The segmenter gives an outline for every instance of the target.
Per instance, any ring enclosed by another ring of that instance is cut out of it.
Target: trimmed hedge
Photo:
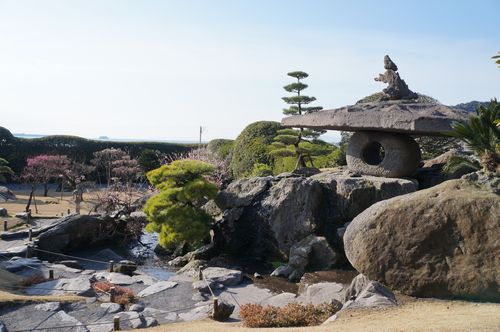
[[[268,121],[260,121],[248,125],[239,135],[234,142],[232,155],[231,159],[230,168],[234,178],[238,179],[248,175],[252,172],[254,164],[260,163],[270,165],[272,160],[271,159],[268,152],[268,147],[272,142],[277,133],[280,128],[280,124],[278,122]]]
[[[31,139],[19,138],[13,136],[10,131],[0,126],[0,156],[9,161],[11,167],[16,174],[20,174],[25,165],[27,157],[43,154],[52,154],[67,155],[72,159],[82,162],[89,162],[93,157],[93,153],[108,148],[119,148],[125,150],[134,158],[138,158],[144,149],[157,150],[165,154],[186,152],[192,149],[195,145],[155,142],[120,142],[92,140],[74,136],[57,135]]]

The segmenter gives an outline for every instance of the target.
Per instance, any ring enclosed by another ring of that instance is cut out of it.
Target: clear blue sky
[[[201,1],[53,0],[0,0],[0,124],[17,133],[70,134],[93,138],[102,135],[119,138],[196,140],[199,126],[207,127],[204,139],[233,138],[249,123],[260,120],[280,120],[285,92],[281,87],[289,82],[285,72],[302,69],[310,74],[308,94],[318,97],[317,105],[332,108],[350,104],[364,96],[382,89],[384,85],[373,80],[383,69],[383,56],[388,53],[397,64],[401,75],[413,90],[430,95],[447,104],[500,97],[500,71],[489,57],[500,51],[500,32],[499,27],[500,1],[459,1],[307,1],[253,0]]]

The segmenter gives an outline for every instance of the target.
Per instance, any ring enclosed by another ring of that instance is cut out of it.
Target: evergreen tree
[[[213,221],[212,217],[200,207],[208,200],[214,198],[218,190],[216,185],[208,181],[205,177],[214,171],[214,167],[207,163],[195,160],[184,159],[175,161],[147,173],[148,181],[161,192],[147,201],[144,210],[149,222],[146,229],[150,231],[155,231],[159,233],[159,244],[166,249],[173,250],[182,243],[187,243],[191,248],[195,248],[205,243],[209,235],[210,226]]]
[[[498,55],[493,56],[492,59],[494,59],[497,65],[498,63],[499,67],[500,69],[500,52],[498,52]]]
[[[275,156],[286,157],[294,155],[297,157],[297,161],[296,168],[306,167],[306,160],[308,160],[311,166],[314,167],[313,156],[319,152],[315,149],[313,141],[327,131],[319,130],[312,130],[300,128],[298,130],[290,129],[279,130],[277,135],[274,140],[271,154]],[[287,74],[287,75],[296,79],[298,81],[287,85],[283,88],[288,92],[296,94],[295,96],[289,96],[281,98],[290,106],[282,111],[284,115],[300,115],[317,112],[323,109],[321,106],[307,106],[317,99],[311,96],[303,95],[302,92],[309,86],[300,81],[308,77],[307,73],[300,71],[295,71]]]

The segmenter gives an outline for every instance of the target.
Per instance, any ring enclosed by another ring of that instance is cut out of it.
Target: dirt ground
[[[75,204],[72,192],[64,192],[62,193],[50,190],[47,197],[43,197],[43,191],[40,187],[35,193],[36,208],[33,200],[31,204],[32,216],[41,218],[48,217],[59,217],[68,214],[68,210],[73,214],[75,211]],[[24,223],[21,219],[13,217],[18,213],[24,212],[30,195],[30,189],[26,187],[24,188],[11,188],[11,190],[16,196],[18,200],[0,203],[0,207],[6,208],[10,217],[0,218],[7,221],[8,229],[10,229]],[[80,205],[80,214],[87,214],[94,209],[97,202],[97,196],[101,189],[86,189],[83,195],[84,200]],[[141,193],[137,193],[136,198],[140,197]]]
[[[404,304],[396,308],[386,309],[349,311],[343,314],[333,323],[321,326],[302,328],[276,328],[271,331],[304,332],[316,332],[337,331],[348,332],[371,331],[403,331],[407,332],[434,331],[500,331],[500,304],[484,303],[474,303],[457,301],[419,300]],[[271,329],[244,328],[241,323],[220,323],[209,320],[164,325],[153,328],[140,330],[147,332],[167,332],[174,331],[193,332],[200,331],[221,332],[225,331],[245,332],[270,331]]]

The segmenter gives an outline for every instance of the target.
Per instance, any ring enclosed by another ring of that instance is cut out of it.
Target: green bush
[[[281,125],[277,122],[265,121],[251,123],[243,130],[234,142],[233,151],[230,164],[230,169],[234,178],[241,178],[250,174],[253,170],[254,164],[258,163],[270,165],[271,163],[271,158],[268,152],[269,147]]]
[[[273,169],[271,166],[264,164],[261,163],[257,163],[253,165],[252,173],[251,171],[250,177],[263,177],[273,175]]]
[[[204,244],[208,237],[210,228],[213,218],[200,207],[208,200],[214,198],[218,190],[216,185],[208,181],[205,176],[213,172],[214,168],[210,164],[194,160],[184,159],[175,161],[147,173],[148,181],[161,192],[147,201],[144,210],[148,219],[147,231],[155,231],[159,233],[159,244],[168,250],[173,250],[182,243],[189,243],[193,249]]]
[[[215,154],[218,158],[220,158],[224,160],[231,157],[231,152],[232,154],[234,144],[234,140],[226,139],[214,139],[209,142],[207,147],[211,153]]]
[[[421,94],[418,94],[418,98],[413,100],[401,100],[401,102],[407,102],[416,103],[414,102],[423,103],[439,103],[439,101],[429,96]],[[377,92],[373,94],[372,94],[361,99],[356,102],[356,104],[364,103],[373,102],[379,101],[380,97],[382,97],[384,93],[382,92]]]

